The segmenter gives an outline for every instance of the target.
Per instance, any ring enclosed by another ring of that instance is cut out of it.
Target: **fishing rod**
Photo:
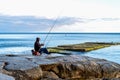
[[[55,26],[57,21],[58,20],[60,16],[57,16],[57,17],[54,22],[46,36],[43,42],[44,43],[45,43],[50,33]],[[46,44],[45,48],[47,46]],[[50,39],[51,39],[51,38],[50,37]],[[50,40],[49,39],[49,41],[50,41]],[[47,42],[47,44],[48,44],[48,43]]]

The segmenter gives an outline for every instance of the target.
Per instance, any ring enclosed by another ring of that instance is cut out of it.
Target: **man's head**
[[[38,37],[37,36],[36,41],[40,41],[40,38]]]

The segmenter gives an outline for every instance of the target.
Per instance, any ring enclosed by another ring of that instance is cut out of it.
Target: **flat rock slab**
[[[0,73],[0,80],[16,80],[11,76],[10,76]]]
[[[22,71],[34,68],[34,67],[38,67],[39,65],[33,62],[32,61],[33,57],[27,57],[29,58],[21,57],[9,57],[9,60],[5,60],[5,61],[7,64],[4,68],[7,70],[21,70]],[[6,58],[5,56],[4,58]],[[8,58],[7,57],[7,59],[8,59]]]
[[[52,47],[48,48],[50,52],[60,52],[64,50],[74,51],[78,51],[85,52],[94,50],[103,48],[112,46],[113,45],[120,45],[120,43],[113,43],[99,42],[84,42],[86,43],[74,44],[68,45],[70,44],[66,45],[59,45],[56,47]],[[66,52],[66,54],[67,54],[67,53]]]

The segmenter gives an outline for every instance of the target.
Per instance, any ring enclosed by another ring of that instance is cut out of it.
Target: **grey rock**
[[[23,57],[24,58],[20,57],[13,57],[15,58],[11,58],[11,60],[7,61],[7,65],[5,67],[6,70],[21,70],[22,71],[34,68],[34,67],[38,67],[39,65],[36,64],[29,59],[27,59]],[[30,58],[30,57],[29,56],[29,58]],[[31,59],[32,59],[32,58],[31,57]]]
[[[41,65],[40,65],[43,71],[52,71],[60,77],[58,78],[67,79],[72,79],[76,78],[85,79],[89,79],[93,78],[91,79],[98,78],[120,78],[120,64],[119,64],[112,62],[102,59],[93,58],[84,56],[80,56],[73,55],[69,56],[59,57],[52,59],[51,57],[51,60],[55,60],[57,62],[53,64]]]
[[[0,73],[0,80],[15,80],[13,77]]]
[[[0,62],[0,73],[5,65],[5,62]]]
[[[9,72],[11,76],[15,77],[16,80],[40,80],[38,79],[47,80],[66,80],[82,79],[85,80],[92,80],[99,79],[97,80],[108,79],[119,79],[120,77],[120,64],[119,64],[109,61],[102,59],[93,58],[85,56],[73,55],[65,56],[61,56],[57,57],[49,55],[50,56],[14,56],[12,57],[8,56],[0,57],[0,63],[1,69],[3,69]],[[2,67],[3,65],[3,63],[8,63],[3,66],[5,67]]]

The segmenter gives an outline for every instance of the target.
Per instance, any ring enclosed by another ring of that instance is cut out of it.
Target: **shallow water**
[[[95,58],[106,59],[110,61],[116,62],[120,64],[120,45],[118,46],[113,46],[100,49],[88,52],[83,53],[77,52],[74,53],[78,55],[80,54],[81,55],[93,57]]]

